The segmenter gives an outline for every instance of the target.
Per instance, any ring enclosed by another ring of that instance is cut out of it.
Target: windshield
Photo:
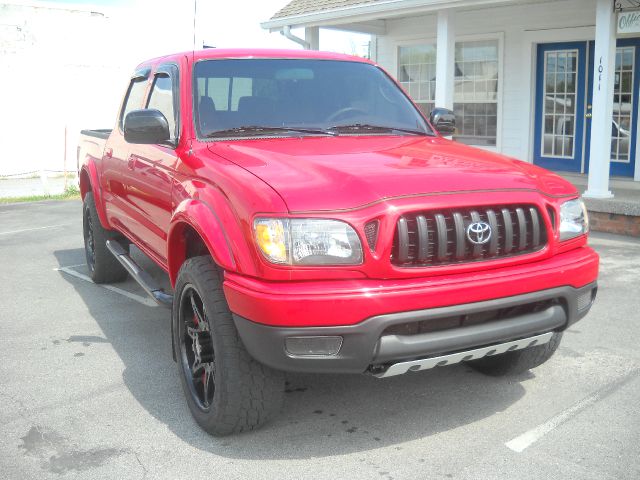
[[[430,128],[418,111],[399,88],[381,69],[366,63],[343,61],[300,59],[230,59],[201,61],[195,67],[194,103],[196,129],[200,138],[222,138],[237,137],[307,135],[409,134],[418,135],[432,134]]]

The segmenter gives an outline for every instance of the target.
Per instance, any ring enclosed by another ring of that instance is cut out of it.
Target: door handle
[[[110,159],[112,158],[113,154],[113,149],[111,148],[107,148],[105,151],[105,156]]]
[[[129,170],[134,170],[135,168],[136,158],[134,155],[131,155],[128,157],[127,166]]]

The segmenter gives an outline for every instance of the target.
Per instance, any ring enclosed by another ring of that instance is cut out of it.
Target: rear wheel
[[[89,270],[91,278],[95,283],[112,283],[124,281],[127,277],[127,272],[124,268],[107,248],[106,241],[112,239],[118,239],[119,235],[115,232],[104,228],[100,222],[92,192],[85,195],[83,206],[83,233],[87,266]]]
[[[267,421],[278,413],[282,404],[284,389],[284,375],[261,364],[250,357],[239,337],[222,289],[221,272],[208,255],[188,259],[180,270],[176,285],[172,315],[175,354],[187,403],[196,422],[208,433],[218,436],[254,429]]]
[[[551,358],[559,346],[562,336],[562,332],[555,332],[549,342],[544,344],[493,356],[490,356],[469,362],[470,366],[482,373],[493,376],[515,375],[537,367],[541,365]]]

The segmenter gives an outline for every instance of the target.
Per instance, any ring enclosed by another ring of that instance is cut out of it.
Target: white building
[[[294,28],[304,28],[307,48],[317,48],[321,27],[373,34],[372,59],[396,77],[420,107],[427,113],[434,105],[452,109],[456,112],[458,129],[457,140],[534,163],[553,170],[589,174],[586,196],[609,198],[609,176],[619,176],[640,181],[638,103],[640,79],[640,10],[640,2],[628,0],[294,0],[261,25],[266,29],[287,33]]]
[[[193,8],[175,2],[156,7],[152,0],[139,1],[130,6],[78,5],[32,0],[8,0],[0,3],[0,177],[43,170],[49,172],[74,171],[76,167],[76,148],[79,131],[84,128],[112,128],[124,90],[135,67],[142,60],[175,51],[191,49],[193,45]]]

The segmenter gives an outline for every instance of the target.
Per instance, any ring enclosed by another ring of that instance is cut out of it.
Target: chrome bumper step
[[[466,361],[479,359],[488,356],[495,355],[539,345],[546,344],[552,338],[553,332],[546,333],[527,338],[465,351],[444,355],[417,360],[401,362],[393,364],[383,372],[372,374],[379,378],[383,378],[434,368],[440,366],[450,365]]]

